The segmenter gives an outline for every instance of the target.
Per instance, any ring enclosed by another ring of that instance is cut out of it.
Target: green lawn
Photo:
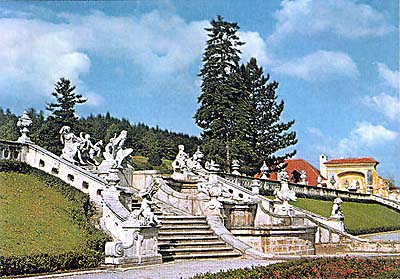
[[[0,172],[0,256],[25,255],[29,255],[43,253],[60,253],[80,250],[86,246],[87,233],[78,226],[74,221],[71,213],[72,203],[55,190],[47,186],[36,177],[29,174],[23,174],[12,172]]]
[[[400,228],[400,213],[381,205],[364,203],[348,202],[342,202],[342,210],[344,214],[346,230],[351,233],[355,234],[359,234],[371,232],[396,230]],[[315,213],[325,217],[329,217],[332,209],[333,201],[328,201],[303,198],[298,198],[297,202],[290,202],[295,206]]]

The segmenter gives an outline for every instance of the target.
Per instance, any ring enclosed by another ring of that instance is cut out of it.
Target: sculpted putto
[[[60,139],[64,146],[62,150],[61,158],[62,158],[72,163],[77,163],[83,165],[99,165],[99,163],[95,160],[94,156],[99,156],[101,151],[102,142],[101,140],[94,144],[91,142],[89,134],[83,134],[83,132],[80,133],[79,137],[72,133],[70,126],[63,126],[60,130]]]
[[[117,168],[122,168],[122,162],[128,155],[132,153],[133,149],[129,148],[124,149],[124,144],[127,137],[127,131],[123,130],[117,137],[116,133],[113,138],[110,139],[109,143],[106,144],[105,149],[103,155],[105,159],[99,167],[102,171],[107,172],[112,168],[119,169]]]
[[[197,171],[195,170],[199,170],[202,168],[201,163],[201,161],[204,155],[203,154],[198,147],[197,151],[192,155],[194,156],[190,157],[189,156],[184,150],[184,145],[179,145],[178,148],[178,152],[175,159],[172,164],[173,170],[174,170],[173,177],[175,179],[188,179],[189,177],[193,177],[196,175],[193,173]]]

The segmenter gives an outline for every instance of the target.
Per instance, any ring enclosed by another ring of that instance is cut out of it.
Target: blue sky
[[[0,104],[18,114],[28,107],[45,110],[45,102],[52,101],[51,93],[58,78],[67,76],[77,87],[77,91],[88,98],[88,102],[76,110],[81,115],[110,112],[114,116],[127,118],[133,123],[140,122],[175,131],[197,135],[201,132],[194,122],[193,116],[198,107],[197,98],[200,94],[200,81],[198,77],[206,35],[204,30],[210,19],[220,14],[227,20],[239,22],[241,39],[246,42],[241,59],[246,62],[254,55],[271,78],[280,82],[278,96],[285,101],[284,121],[296,119],[294,129],[298,134],[297,157],[306,159],[318,167],[318,157],[323,152],[330,158],[371,156],[379,161],[378,172],[383,176],[393,176],[400,186],[400,110],[399,77],[399,2],[395,0],[364,0],[232,1],[182,1],[104,1],[60,2],[0,1]]]

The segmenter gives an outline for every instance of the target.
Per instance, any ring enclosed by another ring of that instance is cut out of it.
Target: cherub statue
[[[187,167],[186,162],[189,158],[188,154],[184,151],[184,145],[179,145],[178,148],[179,151],[178,152],[175,159],[172,164],[172,165],[174,172],[183,172]]]
[[[344,216],[342,211],[341,210],[341,205],[343,201],[341,201],[343,200],[339,197],[334,200],[334,205],[333,203],[331,214],[331,218],[343,218]]]
[[[102,153],[105,159],[102,163],[99,168],[106,172],[113,168],[117,169],[118,168],[122,168],[122,163],[125,158],[131,153],[132,153],[133,149],[131,148],[124,149],[123,147],[127,136],[127,131],[123,130],[118,137],[115,133],[114,138],[111,138],[109,142],[105,147],[105,151]]]

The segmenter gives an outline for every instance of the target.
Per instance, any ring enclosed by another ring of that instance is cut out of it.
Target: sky
[[[221,15],[228,21],[238,23],[240,27],[239,36],[246,43],[242,48],[242,62],[246,63],[252,57],[256,57],[264,72],[280,83],[277,94],[285,103],[282,121],[296,120],[293,130],[297,132],[296,157],[306,159],[318,168],[320,154],[326,154],[330,159],[345,157],[372,157],[379,161],[378,172],[382,177],[394,178],[400,187],[400,116],[399,33],[399,0],[362,0],[232,1],[210,0],[148,1],[0,1],[0,106],[20,115],[26,109],[32,107],[38,110],[45,110],[45,103],[54,101],[51,93],[59,77],[68,77],[77,87],[76,91],[89,100],[76,108],[80,116],[109,112],[114,116],[178,132],[200,135],[201,131],[195,124],[193,117],[198,107],[197,99],[201,94],[199,74],[203,52],[207,38],[206,28],[212,18]]]

